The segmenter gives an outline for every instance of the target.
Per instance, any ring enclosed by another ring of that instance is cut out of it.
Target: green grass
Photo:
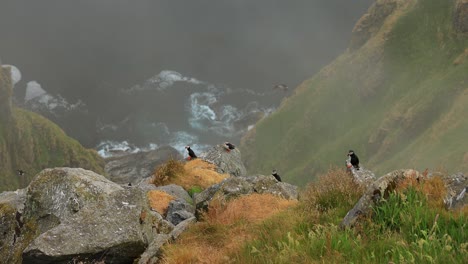
[[[2,161],[0,164],[0,191],[7,190],[14,190],[18,188],[24,188],[34,176],[44,168],[57,167],[79,167],[91,170],[104,175],[104,161],[95,151],[86,149],[75,140],[69,137],[55,124],[43,117],[34,113],[17,108],[13,108],[13,120],[8,125],[0,123],[0,150]],[[16,169],[21,169],[27,172],[26,176],[20,177],[16,174]]]
[[[449,173],[468,170],[468,162],[464,159],[468,146],[468,141],[464,139],[468,133],[468,98],[467,59],[457,65],[453,63],[468,46],[468,37],[456,34],[452,28],[453,1],[419,0],[417,4],[399,17],[381,42],[377,38],[369,40],[380,44],[368,45],[354,52],[349,51],[340,56],[324,70],[297,88],[295,95],[285,101],[278,111],[256,125],[255,131],[244,138],[241,149],[249,171],[253,173],[266,173],[275,168],[282,172],[286,181],[301,185],[312,180],[314,176],[325,171],[330,167],[344,164],[347,150],[352,149],[358,154],[364,166],[380,174],[393,169],[409,167],[419,169],[445,167]]]
[[[342,229],[338,227],[345,214],[359,198],[362,192],[343,176],[342,172],[334,171],[320,178],[319,182],[309,185],[299,206],[281,214],[259,225],[256,231],[256,239],[246,242],[242,250],[232,255],[233,263],[403,263],[464,263],[468,257],[468,215],[463,212],[448,212],[433,201],[429,201],[427,197],[432,197],[424,187],[425,183],[421,183],[414,187],[400,188],[376,206],[372,215],[362,218],[354,229]],[[335,202],[325,204],[333,204],[323,211],[323,197],[337,197]],[[331,181],[336,184],[330,186]]]

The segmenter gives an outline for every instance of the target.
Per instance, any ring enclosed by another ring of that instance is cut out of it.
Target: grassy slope
[[[80,167],[92,170],[99,173],[104,173],[104,162],[95,151],[86,149],[75,140],[67,136],[62,129],[47,119],[37,114],[17,108],[14,108],[12,112],[12,120],[8,123],[0,121],[0,191],[9,190],[13,190],[20,187],[22,188],[26,186],[35,174],[45,168],[62,166],[75,167]],[[16,169],[21,169],[27,172],[27,176],[21,177],[16,174]],[[0,85],[5,83],[1,82]]]
[[[325,171],[330,166],[344,164],[347,149],[354,149],[360,157],[365,167],[380,173],[396,168],[413,167],[418,169],[443,167],[450,172],[468,170],[467,152],[468,118],[468,88],[468,59],[462,55],[468,45],[468,37],[459,36],[452,29],[453,1],[421,0],[417,4],[408,6],[405,10],[399,10],[387,19],[380,31],[359,50],[346,52],[313,78],[304,82],[292,97],[285,100],[279,110],[268,118],[258,123],[255,129],[245,137],[241,147],[249,172],[268,173],[273,168],[280,169],[286,180],[299,184],[309,181],[314,174]]]

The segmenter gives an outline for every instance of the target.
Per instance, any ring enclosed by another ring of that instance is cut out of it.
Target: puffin
[[[196,156],[195,152],[190,148],[191,147],[187,145],[185,148],[187,149],[189,157],[191,158],[189,159],[194,159],[198,157]]]
[[[274,171],[273,169],[272,174],[278,182],[281,182],[281,180],[280,176],[275,169]]]
[[[235,145],[233,145],[233,144],[229,142],[225,142],[224,144],[226,149],[229,151],[235,149]]]
[[[353,150],[349,150],[348,155],[350,158],[350,162],[352,166],[358,170],[359,170],[360,166],[359,168],[359,159],[357,155],[355,154]]]

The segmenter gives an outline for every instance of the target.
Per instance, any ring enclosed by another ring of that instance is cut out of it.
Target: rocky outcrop
[[[293,185],[283,182],[278,182],[273,176],[255,175],[257,176],[241,177],[231,177],[224,180],[220,183],[212,186],[200,193],[195,195],[195,203],[197,210],[199,209],[204,210],[208,208],[209,204],[213,199],[215,197],[223,200],[227,200],[244,195],[255,193],[259,193],[261,194],[266,193],[276,195],[286,199],[297,199],[298,197],[297,187]]]
[[[359,216],[368,214],[372,210],[372,206],[378,202],[382,197],[387,197],[396,187],[398,183],[409,177],[418,178],[422,176],[420,173],[414,170],[396,170],[381,177],[371,184],[355,206],[347,214],[341,223],[341,227],[345,228],[352,227],[355,223]]]
[[[387,17],[393,13],[397,7],[399,0],[377,0],[369,9],[367,13],[362,16],[356,24],[352,32],[351,40],[349,46],[350,50],[357,50],[367,42],[372,36],[376,34],[379,30],[383,24]]]
[[[237,147],[234,150],[228,151],[221,145],[216,145],[208,151],[200,156],[203,160],[216,165],[218,173],[222,174],[227,173],[235,177],[242,176],[246,176],[247,172],[245,167],[242,161],[240,152]]]
[[[374,173],[371,171],[361,166],[359,170],[357,170],[353,167],[352,167],[348,169],[351,173],[353,177],[355,182],[359,184],[364,186],[368,186],[370,184],[375,181],[376,177]]]
[[[150,188],[122,186],[107,179],[93,172],[82,169],[63,168],[45,169],[35,177],[27,189],[0,194],[0,226],[3,236],[0,237],[0,252],[3,259],[10,263],[62,263],[103,261],[107,263],[132,263],[142,255],[153,260],[152,252],[158,252],[160,246],[166,242],[177,237],[193,220],[193,206],[185,199],[189,195],[174,187],[167,188],[180,196],[173,203],[170,210],[173,224],[151,207],[148,195]],[[186,215],[182,212],[192,212]]]
[[[447,209],[454,210],[462,208],[468,204],[468,177],[462,173],[457,173],[450,176],[442,178],[446,184],[447,192],[447,196],[444,200]]]
[[[457,0],[455,4],[455,8],[453,18],[453,24],[456,31],[460,33],[468,33],[468,0]]]
[[[340,226],[345,228],[352,227],[355,223],[359,216],[369,214],[371,211],[373,206],[383,197],[387,197],[396,187],[399,183],[407,178],[414,178],[418,180],[424,176],[415,170],[398,170],[387,174],[379,178],[371,184],[355,206],[347,213]],[[466,194],[468,187],[468,177],[461,173],[457,173],[450,176],[441,177],[447,189],[447,196],[444,201],[447,209],[459,209],[468,204],[468,197]],[[435,175],[429,175],[425,177],[432,177]]]
[[[114,157],[106,160],[105,170],[111,180],[117,183],[124,184],[130,183],[134,185],[139,182],[144,178],[151,176],[155,168],[159,165],[164,163],[170,159],[175,159],[177,160],[182,158],[181,154],[175,149],[169,146],[164,146],[152,151],[142,152]]]

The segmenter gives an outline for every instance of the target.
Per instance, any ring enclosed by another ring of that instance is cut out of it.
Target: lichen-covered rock
[[[468,33],[468,0],[457,0],[455,4],[455,8],[453,18],[453,24],[456,31],[462,33]]]
[[[177,200],[172,200],[169,204],[168,209],[166,215],[166,219],[170,222],[176,226],[181,222],[189,218],[190,218],[194,217],[195,209],[195,208],[186,201],[182,199],[175,199]]]
[[[359,216],[368,214],[372,210],[372,206],[377,202],[383,197],[386,197],[389,193],[395,189],[399,182],[409,177],[419,178],[423,176],[419,172],[409,169],[411,170],[397,170],[387,174],[379,178],[371,184],[355,206],[346,215],[341,223],[341,227],[345,228],[352,227],[355,223]]]
[[[24,204],[26,197],[25,189],[24,189],[13,192],[4,192],[0,194],[0,249],[1,263],[21,263],[21,255],[22,251],[29,241],[28,238],[32,234],[26,234],[26,228],[22,228],[25,224],[23,216],[24,208]]]
[[[153,188],[156,190],[164,191],[165,192],[172,196],[185,200],[188,204],[193,203],[193,199],[192,198],[185,189],[184,190],[181,186],[173,184],[169,184],[171,185],[160,186]],[[150,185],[154,186],[153,184]]]
[[[400,0],[377,0],[369,9],[367,13],[362,16],[356,24],[352,32],[352,35],[349,47],[352,51],[358,49],[362,46],[377,32],[378,32],[387,17],[394,12]]]
[[[37,235],[23,253],[23,263],[68,263],[72,261],[89,260],[104,260],[110,263],[130,263],[141,255],[160,230],[162,217],[151,211],[146,196],[146,192],[139,188],[123,187],[108,180],[104,177],[93,172],[81,169],[61,168],[44,170],[36,176],[27,189],[24,213],[25,220],[35,223]],[[166,232],[171,232],[170,227]]]
[[[217,166],[217,172],[221,174],[227,173],[235,177],[246,176],[247,171],[243,163],[241,158],[241,154],[238,148],[228,151],[221,145],[216,145],[205,153],[201,154],[199,157],[206,161],[213,164]]]
[[[195,195],[195,204],[197,209],[205,210],[213,199],[215,197],[226,201],[232,198],[253,193],[266,193],[275,195],[287,199],[297,199],[298,197],[297,187],[288,183],[282,182],[278,182],[273,176],[255,175],[256,176],[242,177],[231,177],[224,180],[220,183],[212,186],[200,193]]]
[[[370,184],[375,181],[376,177],[375,174],[371,171],[361,166],[358,171],[356,168],[352,167],[349,169],[352,175],[355,182],[363,186],[367,186],[366,187]]]
[[[462,173],[457,173],[450,176],[443,178],[447,188],[447,196],[444,200],[447,209],[451,209],[454,210],[462,208],[468,204],[468,177]]]
[[[151,176],[155,168],[159,165],[164,163],[170,159],[181,159],[182,157],[177,150],[169,146],[164,146],[155,150],[146,152],[141,152],[110,158],[106,160],[105,170],[111,180],[117,183],[126,184],[130,183],[134,185],[140,182],[144,178]]]

